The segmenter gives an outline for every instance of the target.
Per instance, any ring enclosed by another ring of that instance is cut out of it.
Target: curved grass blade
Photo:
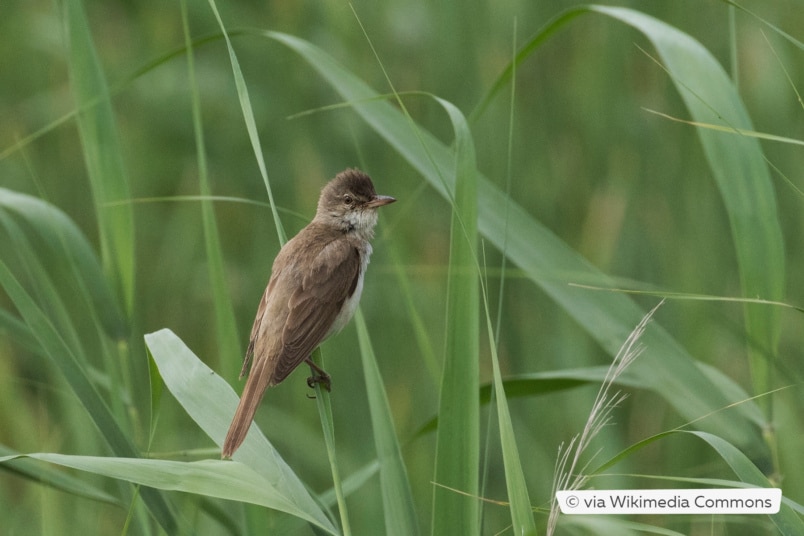
[[[715,131],[727,133],[735,135],[745,136],[788,144],[797,145],[804,145],[804,140],[802,140],[755,131],[719,124],[691,121],[676,117],[654,110],[642,107],[645,111],[671,121],[677,122],[705,129],[710,129]]]
[[[35,301],[46,305],[49,317],[55,329],[80,360],[85,356],[83,343],[72,320],[71,315],[64,298],[58,289],[51,272],[45,265],[43,256],[37,255],[35,246],[24,231],[21,225],[4,210],[0,210],[0,228],[4,231],[5,239],[0,245],[2,258],[15,267],[16,271],[30,289],[31,294],[35,297]]]
[[[440,423],[437,433],[433,504],[432,534],[477,534],[479,530],[479,504],[476,499],[479,487],[479,404],[476,394],[479,384],[479,295],[477,249],[477,182],[474,146],[468,125],[460,111],[453,105],[441,99],[436,99],[448,113],[455,135],[453,160],[447,168],[431,170],[440,175],[439,171],[455,170],[449,174],[453,190],[448,197],[452,203],[452,213],[446,319],[446,341],[438,410]],[[447,488],[457,489],[464,493],[456,493]]]
[[[23,455],[0,457],[0,463],[28,458],[40,460],[59,465],[162,490],[183,492],[224,499],[251,503],[286,512],[318,525],[318,520],[292,502],[274,485],[242,463],[218,460],[204,460],[192,462],[165,460],[63,455],[51,453],[35,453]]]
[[[0,210],[8,213],[23,221],[44,243],[54,257],[65,260],[77,282],[78,286],[86,291],[86,299],[94,311],[94,316],[102,325],[107,335],[113,339],[121,339],[127,336],[128,328],[119,305],[103,274],[103,270],[91,245],[77,225],[63,212],[56,207],[35,197],[0,188]]]
[[[587,385],[597,385],[604,381],[609,367],[602,366],[598,367],[588,367],[512,375],[503,379],[502,384],[508,399],[515,398],[547,395]],[[713,383],[719,384],[721,389],[733,400],[747,401],[750,397],[736,384],[719,382],[723,377],[716,368],[701,364],[700,366],[702,373],[708,376]],[[635,389],[642,389],[644,385],[639,376],[626,369],[612,384]],[[416,438],[436,430],[439,418],[435,416],[419,428],[411,437]],[[480,386],[479,396],[481,407],[490,403],[493,383],[487,383]],[[746,416],[759,427],[763,424],[764,419],[758,407],[748,405]]]
[[[115,288],[121,295],[125,311],[130,314],[133,306],[135,281],[134,276],[134,226],[132,206],[126,204],[109,207],[107,203],[130,199],[129,185],[111,103],[110,92],[95,49],[86,17],[80,0],[68,0],[65,4],[65,21],[69,45],[69,66],[71,85],[74,92],[78,111],[77,122],[97,215],[103,263],[106,273],[115,284]]]
[[[19,345],[32,353],[44,356],[42,349],[38,344],[33,334],[26,324],[18,319],[17,317],[4,309],[0,309],[0,333],[15,341]]]
[[[499,427],[499,432],[506,478],[506,486],[509,499],[514,534],[535,536],[537,532],[534,522],[528,490],[517,446],[508,404],[507,394],[504,388],[495,344],[490,345],[492,358],[493,382]],[[487,304],[484,294],[484,302],[486,306],[486,320],[489,340],[495,340]]]
[[[709,433],[697,431],[684,432],[700,438],[709,444],[733,470],[740,480],[758,487],[773,487],[772,483],[764,475],[739,449],[724,439]],[[804,522],[793,510],[790,506],[783,501],[779,512],[769,516],[772,522],[783,536],[792,536],[804,534]]]
[[[280,244],[284,244],[287,239],[273,196],[263,155],[257,127],[247,87],[236,55],[226,28],[221,17],[214,0],[207,0],[223,35],[227,48],[233,71],[233,75],[241,108],[252,147],[269,199],[271,210]]]
[[[322,388],[317,382],[314,388],[317,409],[322,426],[322,430],[333,482],[333,486],[344,536],[351,536],[351,524],[349,520],[348,510],[343,489],[343,484],[340,474],[340,469],[337,459],[337,451],[335,447],[335,428],[330,397],[330,393]],[[314,350],[311,356],[312,361],[320,368],[324,368],[322,352],[320,347]]]
[[[804,52],[804,43],[785,32],[778,27],[737,3],[731,0],[721,0],[725,3],[730,5],[750,15],[773,30],[776,33],[787,40]]]
[[[117,506],[123,508],[123,504],[119,499],[88,483],[51,467],[44,466],[0,444],[0,463],[3,469],[35,482],[46,485],[72,495]]]
[[[364,318],[359,308],[355,317],[363,371],[365,379],[373,433],[379,466],[385,525],[385,535],[413,536],[420,534],[409,480],[394,427],[392,414]]]

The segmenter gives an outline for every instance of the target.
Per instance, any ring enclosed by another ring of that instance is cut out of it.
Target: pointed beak
[[[377,195],[365,205],[370,208],[375,208],[389,204],[395,202],[396,200],[395,198],[388,196],[381,195]]]

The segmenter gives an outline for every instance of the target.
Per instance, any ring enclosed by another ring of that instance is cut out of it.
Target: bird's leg
[[[305,361],[313,370],[314,374],[307,379],[307,383],[310,388],[314,388],[316,384],[321,384],[329,392],[331,389],[331,378],[329,374],[317,365],[308,357]]]

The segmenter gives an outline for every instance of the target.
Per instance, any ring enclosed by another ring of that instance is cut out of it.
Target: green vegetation
[[[4,9],[0,111],[0,513],[2,534],[551,534],[804,534],[804,482],[800,480],[804,435],[802,192],[802,35],[804,11],[779,0],[748,10],[727,2],[629,2],[630,7],[574,6],[552,1],[518,5],[385,2],[355,4],[93,3],[65,0],[54,4],[17,3]],[[308,390],[303,370],[267,393],[252,431],[232,462],[218,457],[242,384],[237,378],[252,319],[280,244],[310,220],[320,187],[340,169],[362,167],[397,204],[382,211],[360,312],[345,331],[324,344],[319,358],[332,376],[333,393]],[[782,487],[783,509],[772,516],[550,516],[555,488],[745,487]]]

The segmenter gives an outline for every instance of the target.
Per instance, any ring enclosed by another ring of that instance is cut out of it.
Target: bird
[[[329,392],[331,385],[330,376],[310,359],[311,353],[326,339],[343,328],[353,316],[362,293],[364,277],[372,250],[371,242],[378,217],[377,208],[397,201],[393,197],[377,194],[370,177],[359,169],[349,168],[339,173],[322,188],[313,220],[282,247],[274,261],[268,285],[261,299],[253,325],[240,377],[248,376],[240,401],[222,447],[222,458],[230,458],[244,441],[266,389],[280,383],[304,361],[315,371],[306,381],[311,388],[320,383]]]

